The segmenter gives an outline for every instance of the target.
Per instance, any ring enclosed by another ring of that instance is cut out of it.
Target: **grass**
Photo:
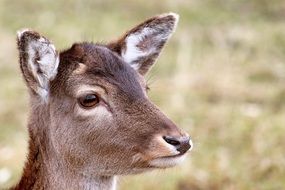
[[[242,189],[277,190],[285,188],[285,158],[284,154],[285,144],[285,40],[285,3],[280,0],[267,1],[263,0],[233,0],[223,1],[219,0],[163,1],[146,2],[141,0],[137,1],[98,1],[58,1],[54,2],[25,0],[21,1],[9,0],[1,0],[0,5],[0,131],[0,189],[8,187],[18,180],[24,163],[27,145],[27,136],[26,125],[28,96],[19,70],[15,40],[15,33],[19,28],[26,27],[34,28],[47,36],[60,48],[69,47],[73,42],[85,40],[100,40],[107,41],[114,38],[144,19],[156,14],[171,11],[179,13],[181,17],[177,30],[149,76],[151,85],[150,98],[182,128],[190,133],[194,141],[194,148],[185,163],[173,169],[148,173],[142,175],[122,177],[120,181],[120,189],[134,189],[195,190],[222,189],[237,190]]]

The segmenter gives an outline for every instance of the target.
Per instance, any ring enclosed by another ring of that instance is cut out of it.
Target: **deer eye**
[[[84,108],[91,108],[95,106],[99,103],[99,97],[95,94],[88,94],[86,95],[85,95],[79,98],[78,99],[79,104]]]

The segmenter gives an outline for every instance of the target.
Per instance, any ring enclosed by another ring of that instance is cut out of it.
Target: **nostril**
[[[167,136],[163,136],[163,138],[167,143],[172,145],[175,146],[179,146],[180,145],[180,141],[172,137]]]
[[[178,138],[167,136],[163,136],[163,138],[168,144],[173,145],[176,149],[176,150],[180,152],[180,154],[183,154],[187,152],[192,146],[192,140],[191,142],[190,137],[184,137]]]

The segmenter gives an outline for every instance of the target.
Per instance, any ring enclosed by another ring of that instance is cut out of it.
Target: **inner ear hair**
[[[42,36],[38,33],[29,29],[25,29],[18,32],[18,46],[20,62],[21,70],[28,87],[32,90],[33,93],[40,96],[41,98],[46,100],[49,92],[49,82],[54,79],[57,73],[58,66],[59,62],[59,56],[53,44],[46,38]]]
[[[138,25],[124,34],[121,38],[116,41],[109,43],[108,46],[110,49],[116,52],[122,57],[125,62],[129,64],[142,75],[145,75],[151,67],[155,62],[168,39],[169,39],[172,33],[174,32],[179,19],[178,15],[174,13],[168,13],[153,17],[149,19]]]

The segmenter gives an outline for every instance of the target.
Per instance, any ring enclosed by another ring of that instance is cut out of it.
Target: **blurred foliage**
[[[24,163],[27,146],[27,133],[26,126],[28,107],[28,96],[19,70],[15,39],[16,30],[23,27],[33,28],[50,38],[59,49],[66,48],[76,41],[108,41],[120,35],[126,30],[153,15],[170,11],[180,13],[181,19],[176,32],[163,52],[148,78],[151,87],[150,98],[180,126],[190,133],[194,141],[194,149],[189,155],[187,161],[178,167],[162,171],[157,171],[135,176],[122,177],[119,184],[121,189],[149,190],[153,189],[176,190],[214,190],[218,189],[237,190],[243,189],[276,190],[285,189],[285,61],[285,0],[170,0],[144,1],[86,0],[78,1],[72,0],[64,1],[0,0],[0,158],[0,190],[18,181]]]

